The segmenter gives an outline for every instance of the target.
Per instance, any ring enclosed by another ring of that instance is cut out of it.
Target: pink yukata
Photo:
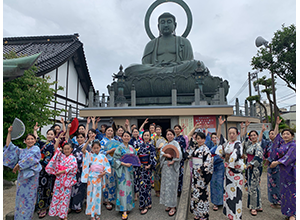
[[[46,172],[50,174],[54,174],[54,175],[58,172],[62,170],[66,170],[66,172],[61,174],[56,177],[51,204],[49,210],[49,216],[57,216],[63,219],[67,217],[68,211],[71,195],[72,186],[76,183],[77,163],[76,159],[71,153],[68,157],[62,153],[58,147],[54,155],[46,167]]]

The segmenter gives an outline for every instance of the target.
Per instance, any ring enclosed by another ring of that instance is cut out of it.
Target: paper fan
[[[11,139],[14,140],[19,139],[25,132],[25,127],[24,123],[20,120],[21,119],[15,118],[13,124],[12,123],[13,129],[11,133]]]
[[[71,121],[71,125],[72,125],[70,129],[69,134],[70,135],[74,134],[77,130],[79,125],[79,122],[77,118],[74,118],[72,122]]]
[[[175,145],[169,144],[165,146],[162,150],[164,153],[169,154],[174,158],[179,158],[179,154],[180,155],[178,150],[177,147],[173,146]]]
[[[134,154],[124,154],[120,160],[120,161],[124,163],[129,163],[133,165],[131,166],[141,166],[141,163],[138,157],[139,156],[137,156]]]
[[[196,169],[200,169],[200,167],[201,167],[203,163],[203,159],[197,158],[198,157],[194,157],[192,158],[193,168]]]
[[[162,147],[166,142],[166,140],[161,138],[160,140],[159,138],[156,142],[156,148]]]

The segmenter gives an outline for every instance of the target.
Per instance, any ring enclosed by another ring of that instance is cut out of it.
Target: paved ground
[[[284,220],[285,218],[281,213],[280,209],[272,209],[269,202],[267,198],[267,174],[265,171],[262,176],[261,186],[262,194],[263,212],[258,214],[256,217],[252,216],[246,206],[247,204],[247,194],[244,190],[243,197],[243,220],[258,219],[269,220]],[[167,213],[164,211],[165,207],[159,204],[159,198],[153,195],[153,208],[145,215],[140,215],[138,208],[138,202],[135,202],[136,206],[129,215],[128,219],[133,220],[139,220],[143,219],[148,220],[171,220],[176,218],[174,217],[169,217]],[[6,214],[14,210],[15,199],[15,195],[16,187],[14,186],[8,189],[4,189],[3,196],[3,214],[4,220]],[[117,220],[121,219],[121,214],[115,211],[108,211],[102,206],[102,211],[101,220]],[[210,206],[210,220],[226,219],[222,212],[221,208],[217,211],[212,211],[212,203]],[[71,213],[68,215],[68,219],[73,220],[90,219],[90,217],[85,215],[84,212],[79,214],[75,213]],[[46,216],[43,220],[48,220],[59,219],[56,217],[52,217]],[[35,212],[34,220],[39,220],[38,216]],[[192,220],[193,216],[189,213],[188,220]]]

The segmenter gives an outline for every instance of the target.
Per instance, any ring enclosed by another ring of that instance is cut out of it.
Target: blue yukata
[[[37,197],[37,190],[39,177],[39,173],[43,167],[40,164],[40,160],[41,156],[39,147],[35,145],[29,148],[22,149],[16,146],[11,142],[10,142],[9,146],[4,146],[3,159],[3,165],[13,169],[18,162],[20,169],[18,174],[15,207],[14,220],[32,220]]]
[[[115,137],[114,135],[114,138],[115,140],[121,142],[119,143],[123,143],[122,137],[116,135]]]
[[[128,211],[132,210],[135,206],[133,198],[134,196],[134,181],[133,166],[127,167],[122,165],[120,160],[124,154],[136,154],[136,151],[129,143],[127,148],[124,144],[122,144],[115,150],[113,158],[114,160],[113,166],[115,170],[117,177],[116,198],[116,211],[122,211],[120,212]]]
[[[183,158],[180,162],[179,177],[178,190],[178,194],[180,195],[182,190],[183,180],[184,163],[184,159]],[[184,135],[180,135],[174,138],[174,140],[178,142],[181,149],[181,152],[183,156],[186,151],[186,141],[184,137],[182,136]]]
[[[39,183],[37,191],[37,202],[36,206],[37,210],[43,210],[49,208],[51,201],[52,197],[51,195],[53,188],[54,184],[55,176],[51,174],[48,174],[45,170],[45,168],[53,156],[54,154],[54,142],[52,141],[46,143],[38,139],[37,145],[40,147],[41,157],[40,163],[42,167],[42,170],[40,171],[39,178]]]
[[[279,133],[275,139],[272,148],[270,156],[273,161],[279,161],[280,173],[280,180],[281,210],[282,214],[289,217],[295,215],[296,215],[296,144],[294,140],[290,141],[289,143],[285,143]]]
[[[219,155],[216,155],[216,150],[218,146],[213,143],[210,136],[208,134],[206,137],[205,145],[209,148],[212,155],[214,155],[213,160],[214,169],[210,183],[211,201],[213,204],[219,206],[219,205],[223,205],[224,179],[224,175],[225,169],[223,161]]]
[[[108,154],[105,152],[113,148],[117,148],[121,143],[120,142],[113,139],[111,139],[111,140],[106,137],[102,137],[104,138],[100,141],[100,143],[103,148],[101,149],[101,153],[103,153],[107,158],[111,166],[111,172],[106,174],[105,175],[105,187],[103,195],[104,197],[104,202],[111,202],[115,201],[116,197],[116,175],[115,171],[113,167],[113,162],[114,164],[113,158],[111,154]]]
[[[139,147],[137,154],[138,156],[143,155],[148,155],[149,159],[147,164],[142,163],[140,167],[137,167],[138,184],[139,194],[139,207],[143,209],[151,205],[152,204],[151,195],[151,184],[150,182],[152,174],[152,170],[154,170],[157,162],[156,157],[156,151],[154,145],[149,142],[147,143],[142,143]],[[145,169],[146,165],[147,166],[150,165],[150,169]]]
[[[133,137],[132,137],[128,144],[133,146],[133,147],[137,152],[139,148],[139,147],[143,142],[143,141],[139,136],[137,139]],[[137,187],[139,187],[137,171],[138,167],[133,167],[134,173],[134,191],[135,193],[139,192],[139,188]]]
[[[100,153],[96,154],[86,151],[86,153],[83,157],[83,165],[81,181],[84,183],[87,183],[87,197],[86,202],[87,200],[86,209],[86,215],[91,215],[91,217],[94,217],[101,214],[101,204],[102,190],[105,186],[103,178],[99,178],[99,176],[104,170],[107,174],[111,172],[111,167],[108,160],[105,155],[104,155]]]
[[[275,168],[270,168],[270,165],[273,161],[270,156],[270,155],[272,148],[273,142],[270,140],[262,139],[261,145],[264,151],[264,158],[268,160],[269,162],[267,170],[267,180],[268,196],[268,200],[273,204],[281,204],[280,199],[280,169],[278,164]]]

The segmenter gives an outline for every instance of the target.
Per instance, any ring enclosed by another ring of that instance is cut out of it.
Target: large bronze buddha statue
[[[125,69],[126,76],[129,76],[141,74],[149,74],[154,73],[158,74],[165,73],[193,73],[195,69],[199,68],[199,62],[197,66],[198,61],[194,60],[192,47],[188,39],[180,36],[175,36],[175,30],[177,25],[175,16],[169,13],[164,13],[158,17],[158,28],[160,33],[159,37],[152,40],[146,45],[143,56],[142,60],[142,64],[136,64],[132,65]],[[208,70],[200,60],[200,68],[208,73]]]

